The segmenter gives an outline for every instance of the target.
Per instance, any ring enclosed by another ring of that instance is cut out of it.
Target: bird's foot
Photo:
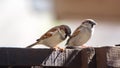
[[[61,51],[59,52],[64,52],[65,50],[65,48],[58,47],[58,49]]]
[[[59,50],[57,46],[56,46],[54,47],[53,48],[54,52],[55,51]]]
[[[61,48],[61,47],[56,46],[52,49],[56,51],[59,50],[60,52],[64,52],[65,50],[65,48]]]

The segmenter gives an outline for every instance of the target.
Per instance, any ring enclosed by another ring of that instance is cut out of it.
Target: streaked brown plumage
[[[70,30],[69,26],[65,25],[59,25],[61,26],[56,26],[47,31],[47,32],[38,39],[37,40],[36,42],[26,47],[26,48],[30,48],[38,44],[43,44],[51,48],[53,48],[57,47],[58,44],[63,41],[68,37],[66,36],[70,36],[71,32],[71,28]]]

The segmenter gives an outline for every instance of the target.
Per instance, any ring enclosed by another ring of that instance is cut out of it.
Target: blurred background
[[[0,47],[23,47],[23,48],[35,42],[36,40],[37,39],[48,30],[56,25],[65,24],[71,27],[72,31],[73,31],[80,25],[82,20],[87,19],[92,19],[96,21],[98,23],[95,29],[94,33],[92,37],[85,45],[96,46],[94,47],[105,46],[111,46],[115,44],[119,44],[120,42],[120,10],[119,5],[120,7],[120,1],[118,0],[0,0]],[[58,45],[63,46],[67,42],[65,41]],[[35,48],[43,47],[44,48],[46,46],[35,46]]]

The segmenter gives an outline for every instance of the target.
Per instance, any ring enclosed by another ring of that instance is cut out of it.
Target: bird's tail
[[[36,42],[32,44],[26,47],[26,48],[30,48],[38,44],[38,42]]]

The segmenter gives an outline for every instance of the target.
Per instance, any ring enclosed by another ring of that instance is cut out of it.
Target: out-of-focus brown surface
[[[102,19],[120,19],[120,7],[119,9],[120,4],[120,0],[54,0],[55,8],[56,15],[57,19],[78,19],[87,18]]]

